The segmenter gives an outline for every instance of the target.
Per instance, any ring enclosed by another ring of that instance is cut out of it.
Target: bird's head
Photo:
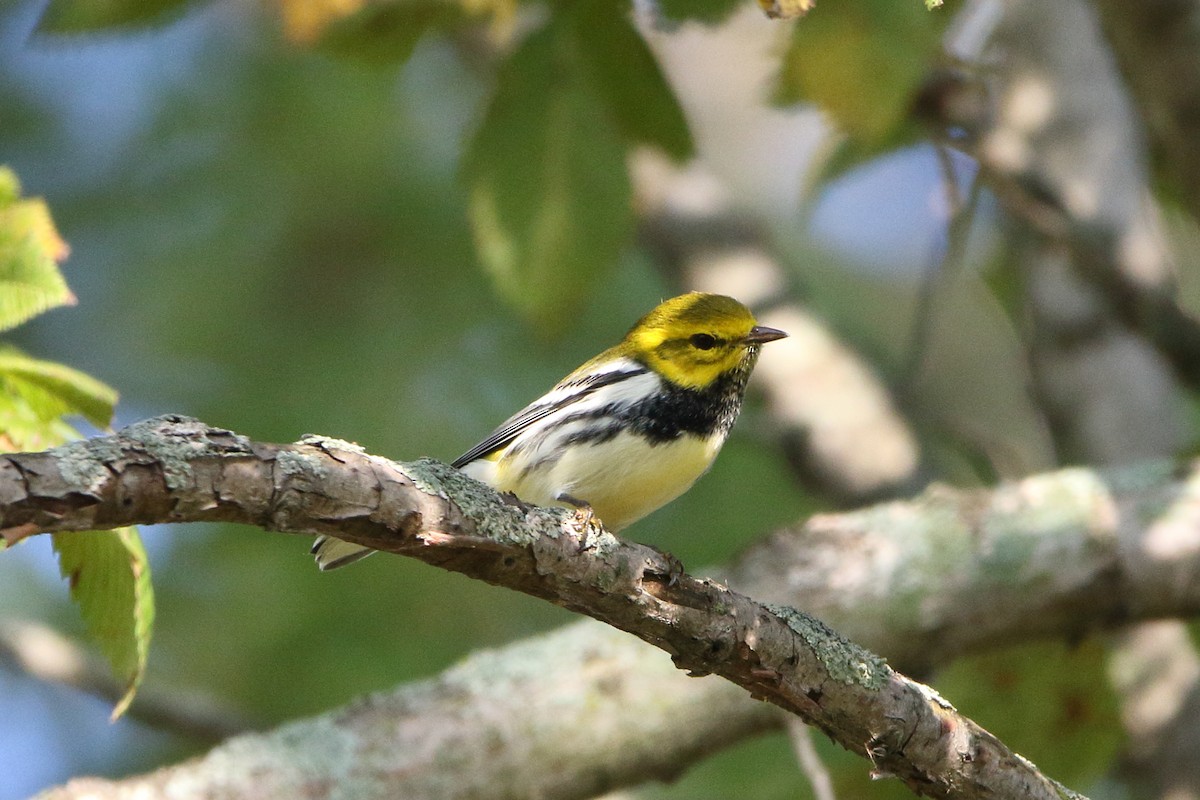
[[[722,375],[740,368],[746,360],[755,358],[761,344],[785,337],[787,333],[771,328],[758,326],[750,310],[733,298],[721,295],[693,292],[664,301],[636,323],[618,348],[622,353],[643,363],[674,384],[695,389],[705,389]]]

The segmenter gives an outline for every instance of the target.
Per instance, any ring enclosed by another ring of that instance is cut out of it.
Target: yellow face
[[[749,309],[734,299],[720,295],[692,293],[665,301],[646,315],[632,328],[618,348],[626,354],[637,358],[675,384],[698,389],[708,386],[721,375],[737,368],[751,347],[783,336],[782,332],[755,327],[755,320]]]

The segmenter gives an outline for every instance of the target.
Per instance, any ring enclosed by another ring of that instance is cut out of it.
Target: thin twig
[[[801,768],[809,782],[816,800],[837,800],[830,774],[816,750],[810,728],[795,716],[788,716],[785,722],[789,738],[793,746],[794,753]]]
[[[953,279],[964,265],[970,236],[984,185],[978,169],[973,177],[965,201],[959,187],[957,174],[950,149],[942,144],[935,144],[947,210],[947,223],[944,235],[938,238],[938,242],[923,273],[912,323],[908,363],[904,373],[909,386],[916,384],[924,373],[936,325],[936,304],[939,290]]]
[[[125,694],[126,689],[98,656],[50,628],[33,622],[8,619],[0,621],[0,664],[40,681],[64,686],[93,695],[114,704]],[[178,690],[167,691],[146,687],[137,696],[126,715],[150,726],[202,742],[212,743],[255,728],[242,713],[226,707],[215,698]]]

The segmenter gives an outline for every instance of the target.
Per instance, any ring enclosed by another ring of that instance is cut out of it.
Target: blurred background
[[[576,130],[513,100],[532,81],[532,38],[559,24],[556,4],[467,4],[451,18],[387,16],[405,3],[352,4],[219,2],[151,5],[123,20],[88,20],[78,4],[11,1],[0,6],[0,162],[13,167],[28,194],[45,197],[72,254],[63,269],[79,304],[38,317],[11,338],[27,352],[81,369],[121,391],[114,428],[163,412],[185,413],[263,441],[294,441],[307,432],[340,437],[392,458],[452,457],[624,331],[659,300],[690,288],[715,288],[755,304],[762,320],[795,334],[760,366],[756,394],[715,468],[694,490],[629,532],[697,567],[725,562],[768,531],[813,512],[911,494],[932,480],[978,486],[1071,463],[1114,464],[1187,451],[1195,437],[1194,356],[1178,334],[1194,298],[1195,207],[1187,144],[1150,125],[1191,87],[1181,72],[1171,97],[1154,96],[1154,77],[1120,72],[1143,29],[1109,3],[961,2],[928,12],[918,0],[826,1],[797,22],[769,21],[753,3],[637,4],[631,14],[679,105],[631,70],[640,49],[568,97]],[[543,603],[390,555],[319,575],[307,553],[310,542],[244,528],[143,528],[154,574],[158,618],[144,687],[189,698],[232,723],[263,727],[333,707],[363,693],[435,674],[470,653],[566,623],[572,615]],[[1121,636],[1033,644],[959,660],[927,678],[964,711],[1064,783],[1097,796],[1153,796],[1120,722],[1131,697],[1109,671]],[[110,725],[107,702],[0,665],[0,800],[20,798],[79,774],[128,775],[205,751],[213,739],[130,716]],[[812,793],[782,733],[719,754],[645,797],[805,797]],[[523,225],[503,194],[544,150],[543,134],[569,149],[573,181],[552,199],[570,212],[561,247],[541,253],[516,231],[515,259],[482,211],[490,198],[505,224]],[[0,615],[86,640],[47,543],[37,538],[0,557]],[[818,741],[840,797],[909,797],[897,782],[870,782],[863,761]],[[1193,664],[1187,629],[1176,629],[1178,664]]]

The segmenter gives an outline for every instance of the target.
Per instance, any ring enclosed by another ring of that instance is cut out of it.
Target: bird
[[[528,504],[577,509],[589,523],[594,515],[608,531],[618,532],[681,495],[712,465],[742,408],[747,382],[763,344],[788,336],[784,331],[758,325],[751,311],[737,299],[717,294],[692,292],[663,301],[634,324],[621,341],[578,367],[543,395],[520,410],[451,464],[467,475]],[[311,549],[321,570],[326,571],[352,563],[376,551],[328,536],[319,537]]]

